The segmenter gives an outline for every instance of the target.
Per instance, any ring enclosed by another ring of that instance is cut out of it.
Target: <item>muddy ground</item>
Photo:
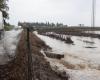
[[[45,44],[45,43],[37,37],[37,36],[30,32],[30,42],[32,57],[32,76],[33,80],[68,80],[68,77],[64,76],[67,74],[65,72],[64,75],[62,73],[58,73],[52,70],[52,69],[49,62],[48,63],[46,59],[45,59],[43,55],[40,51],[41,49],[45,49],[50,48],[46,45]],[[28,80],[28,64],[27,66],[28,62],[28,53],[29,53],[28,51],[27,44],[26,31],[23,31],[21,35],[21,38],[17,47],[16,51],[15,55],[16,53],[16,55],[11,61],[4,65],[0,65],[0,80]]]

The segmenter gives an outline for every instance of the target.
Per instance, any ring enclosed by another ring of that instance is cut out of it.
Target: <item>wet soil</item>
[[[47,62],[47,61],[44,57],[42,53],[40,51],[41,49],[45,49],[50,48],[46,45],[45,44],[45,43],[37,37],[37,36],[30,32],[30,44],[32,56],[32,76],[33,80],[68,80],[68,77],[65,72],[61,73],[58,73],[52,70],[52,69],[49,62]],[[4,65],[0,65],[0,80],[28,80],[28,55],[29,54],[27,46],[27,40],[26,35],[27,37],[26,31],[23,31],[21,34],[21,38],[17,47],[16,51],[15,55],[16,54],[14,58],[11,61]]]
[[[46,51],[44,51],[45,55],[50,58],[59,59],[64,58],[64,54],[59,54],[53,53]]]

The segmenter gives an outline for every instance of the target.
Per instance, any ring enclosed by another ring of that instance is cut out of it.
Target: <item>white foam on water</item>
[[[100,68],[100,48],[99,50],[100,46],[99,47],[100,43],[100,40],[96,38],[80,37],[73,36],[71,37],[74,42],[75,45],[67,44],[59,40],[53,39],[46,36],[41,36],[43,35],[36,34],[39,38],[43,40],[45,43],[51,47],[53,52],[59,54],[63,54],[66,56],[60,60],[53,59],[47,58],[47,59],[50,63],[52,67],[55,67],[56,65],[56,69],[58,66],[58,69],[66,71],[70,76],[71,77],[70,80],[100,80],[100,70],[99,72]],[[95,47],[97,48],[85,48],[86,46]],[[90,43],[86,43],[85,41],[89,41]],[[94,42],[94,44],[90,44],[92,43],[90,42]]]
[[[85,33],[89,33],[96,34],[100,34],[100,31],[85,31]]]

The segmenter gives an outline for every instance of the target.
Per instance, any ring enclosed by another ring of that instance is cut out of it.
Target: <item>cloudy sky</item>
[[[16,25],[18,22],[19,21],[41,22],[47,22],[45,21],[54,22],[59,22],[69,25],[76,25],[80,24],[91,25],[91,14],[92,10],[91,8],[92,4],[92,0],[9,0],[9,5],[10,9],[9,11],[10,17],[9,22]],[[100,26],[100,0],[97,0],[96,3],[96,26]]]

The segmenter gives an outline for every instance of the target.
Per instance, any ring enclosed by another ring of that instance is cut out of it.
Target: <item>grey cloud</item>
[[[42,22],[42,21],[46,22],[44,21],[57,22],[63,22],[64,24],[77,25],[81,23],[86,25],[90,25],[91,23],[91,12],[92,0],[10,0],[9,4],[10,8],[9,14],[10,12],[10,18],[9,22],[15,24],[17,24],[18,21],[38,21]],[[100,5],[99,7],[100,1],[98,0],[97,1],[97,12],[96,10],[97,16],[99,16],[100,10],[99,12],[100,8]],[[100,17],[97,17],[96,18],[96,25],[98,26],[100,25],[99,23]]]

